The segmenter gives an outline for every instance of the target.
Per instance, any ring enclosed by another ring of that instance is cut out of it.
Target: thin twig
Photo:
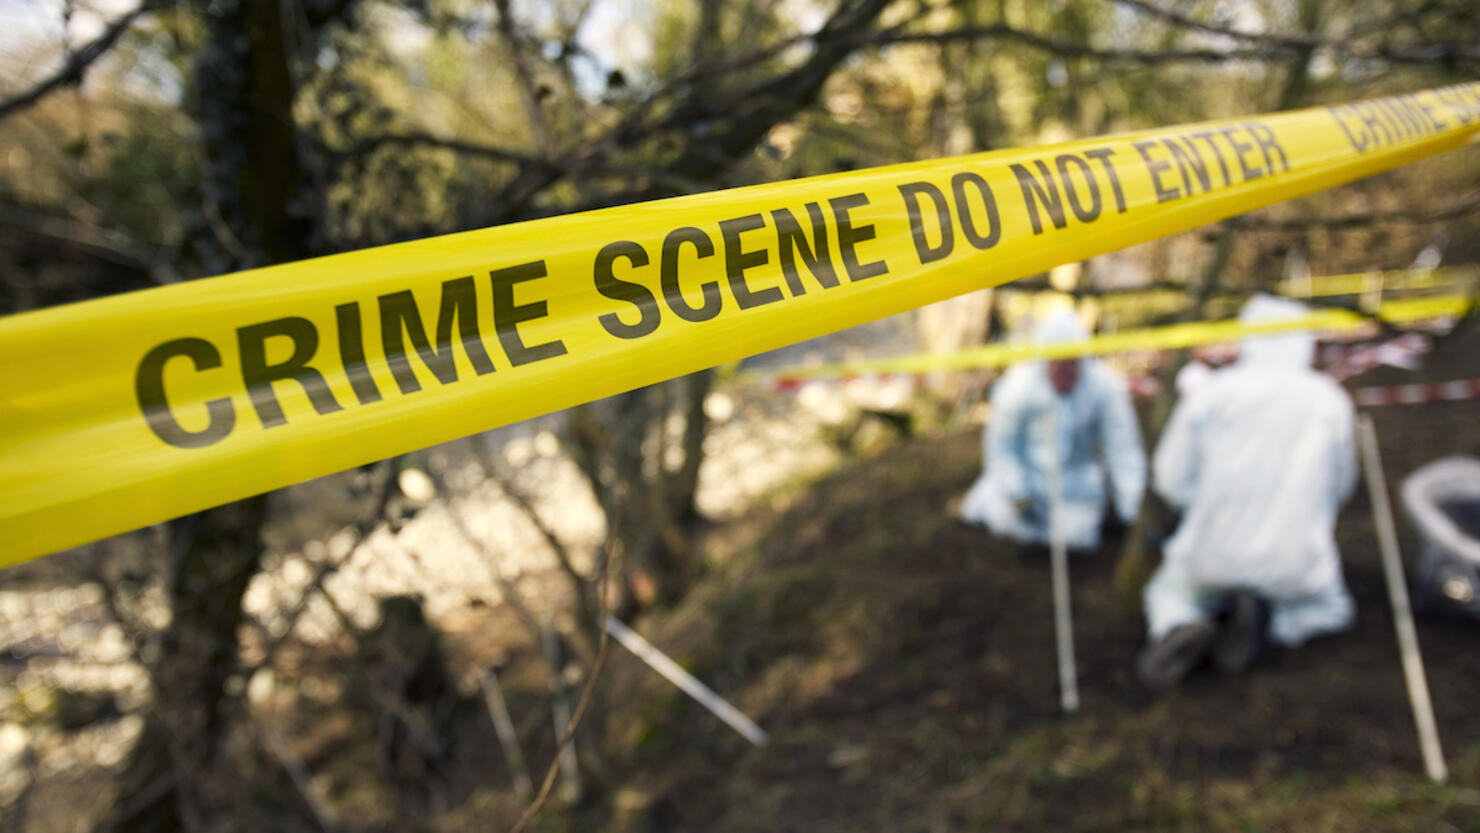
[[[495,0],[498,16],[498,29],[504,40],[519,88],[527,119],[538,155],[554,155],[555,144],[541,105],[541,96],[516,33],[509,0]]]
[[[54,90],[69,85],[80,84],[89,68],[112,47],[140,16],[153,10],[154,2],[146,2],[122,16],[109,25],[100,36],[70,55],[61,67],[53,74],[38,82],[25,92],[0,102],[0,119],[30,107]]]
[[[439,137],[425,131],[406,131],[375,135],[359,140],[343,155],[350,157],[364,156],[383,147],[424,147],[449,150],[465,155],[514,164],[524,167],[544,169],[556,168],[559,164],[524,153],[495,146],[457,139]]]
[[[1324,39],[1314,35],[1294,36],[1245,31],[1199,20],[1181,12],[1163,7],[1145,0],[1111,0],[1114,4],[1130,7],[1146,15],[1177,27],[1242,41],[1290,49],[1304,49],[1330,44]]]
[[[28,210],[19,206],[0,203],[0,225],[12,226],[28,233],[80,247],[102,260],[146,274],[150,273],[154,254],[122,233],[102,228],[74,219]]]
[[[909,43],[929,43],[942,44],[961,41],[997,39],[1009,40],[1063,57],[1083,57],[1114,63],[1128,63],[1148,65],[1179,62],[1221,63],[1249,59],[1264,59],[1270,57],[1271,49],[1262,47],[1141,50],[1118,48],[1101,48],[1085,43],[1056,38],[1002,23],[966,26],[946,30],[879,33],[859,37],[856,42],[861,45],[883,45]]]
[[[533,797],[533,787],[515,728],[512,723],[495,669],[490,667],[481,678],[479,684],[505,758],[521,800],[530,801]]]
[[[1199,20],[1183,13],[1143,0],[1110,0],[1115,4],[1130,7],[1176,27],[1263,46],[1268,51],[1301,52],[1323,47],[1351,57],[1373,59],[1403,64],[1432,64],[1453,61],[1472,62],[1480,59],[1480,53],[1457,43],[1428,43],[1363,47],[1354,42],[1356,37],[1368,34],[1389,35],[1392,26],[1411,15],[1411,11],[1403,11],[1353,29],[1344,37],[1328,38],[1317,35],[1283,35],[1247,31]]]
[[[321,564],[293,607],[285,617],[287,624],[280,636],[273,637],[261,623],[249,616],[247,620],[256,624],[267,643],[263,650],[263,655],[259,662],[243,671],[248,679],[259,669],[272,666],[277,653],[284,643],[290,638],[303,614],[316,594],[322,593],[327,600],[326,582],[329,578],[348,565],[366,538],[385,520],[386,510],[397,488],[395,457],[386,460],[386,476],[371,513],[355,527],[356,536],[343,560],[336,562],[332,561]]]
[[[320,828],[325,831],[333,831],[335,828],[322,804],[313,793],[310,776],[306,766],[283,738],[270,729],[259,725],[257,734],[262,747],[269,755],[273,757],[295,786]]]
[[[1231,218],[1225,222],[1234,228],[1250,230],[1299,232],[1315,228],[1328,228],[1341,229],[1398,223],[1418,225],[1444,222],[1469,215],[1480,210],[1480,197],[1472,199],[1438,211],[1404,211],[1374,212],[1284,220],[1245,216]]]
[[[510,606],[535,641],[539,640],[541,626],[530,607],[526,604],[516,585],[500,568],[487,547],[468,527],[453,505],[451,492],[440,475],[428,470],[427,474],[434,486],[436,495],[442,498],[445,512],[454,529],[465,542],[483,556],[492,577],[498,585],[506,603]]]
[[[576,569],[569,550],[544,520],[528,495],[501,470],[494,459],[484,437],[480,435],[475,440],[478,461],[486,476],[521,510],[555,555],[560,568],[577,588],[576,599],[579,614],[584,619],[590,617],[591,611],[584,593],[579,590],[590,579]]]
[[[556,747],[555,754],[545,775],[538,794],[513,827],[510,833],[523,833],[544,806],[559,777],[561,756],[564,750],[571,742],[590,704],[596,683],[602,671],[609,652],[610,637],[604,627],[601,632],[596,658],[588,675],[579,700],[570,722]],[[609,557],[603,559],[598,585],[602,622],[609,613],[607,586],[611,562],[616,559]],[[616,545],[617,539],[614,528],[608,532],[608,549]]]

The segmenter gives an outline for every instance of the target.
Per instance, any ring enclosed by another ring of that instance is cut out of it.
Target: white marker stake
[[[1050,540],[1053,598],[1055,610],[1055,624],[1062,708],[1067,713],[1076,713],[1080,705],[1078,693],[1065,533],[1063,529],[1063,501],[1056,412],[1051,404],[1048,414],[1049,444]]]
[[[480,687],[508,766],[521,799],[527,802],[533,798],[534,792],[516,732],[507,708],[495,671],[491,667],[480,680]]]
[[[552,715],[557,745],[565,735],[572,720],[572,713],[563,677],[564,661],[561,655],[558,637],[553,627],[547,624],[541,630],[541,642],[551,668],[550,687],[552,698]],[[570,803],[578,803],[582,794],[579,764],[574,738],[560,750],[559,764],[564,779],[561,786],[563,799]]]
[[[657,672],[696,700],[728,725],[755,745],[764,747],[768,739],[766,733],[748,718],[681,667],[640,635],[628,628],[612,616],[608,616],[604,624],[608,633]]]
[[[1401,559],[1374,426],[1370,416],[1362,414],[1359,419],[1359,435],[1378,538],[1407,687],[1427,773],[1432,781],[1442,784],[1447,778],[1447,768],[1444,760],[1411,610]]]

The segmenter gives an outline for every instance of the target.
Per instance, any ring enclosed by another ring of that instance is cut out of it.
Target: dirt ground
[[[1419,633],[1452,780],[1446,788],[1426,783],[1405,690],[1365,489],[1345,507],[1337,534],[1359,613],[1354,631],[1275,654],[1244,679],[1203,673],[1169,696],[1154,697],[1137,686],[1131,666],[1144,637],[1139,605],[1113,592],[1111,551],[1075,558],[1071,567],[1082,712],[1068,719],[1059,713],[1048,564],[1022,560],[978,530],[953,521],[945,509],[979,473],[979,446],[974,433],[912,441],[846,467],[819,483],[773,520],[756,520],[757,534],[681,610],[642,629],[772,734],[767,748],[750,745],[619,653],[608,678],[615,746],[637,749],[622,767],[637,782],[617,799],[626,830],[785,831],[920,830],[1480,830],[1480,623],[1421,621]],[[1480,452],[1480,401],[1373,408],[1392,492],[1412,469],[1447,452]],[[1480,369],[1474,335],[1447,344],[1421,374],[1382,370],[1354,379],[1353,385],[1466,378]],[[1408,563],[1417,556],[1416,540],[1404,529]]]

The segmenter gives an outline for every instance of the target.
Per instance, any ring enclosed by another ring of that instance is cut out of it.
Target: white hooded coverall
[[[1138,423],[1122,378],[1098,361],[1080,358],[1079,379],[1068,395],[1059,395],[1050,383],[1046,361],[1021,362],[1007,371],[991,392],[991,415],[982,435],[985,469],[964,498],[960,514],[966,521],[983,524],[1000,536],[1027,543],[1049,544],[1049,467],[1051,458],[1049,409],[1054,409],[1062,482],[1065,541],[1070,548],[1087,549],[1097,548],[1106,504],[1106,479],[1110,481],[1115,509],[1120,518],[1129,523],[1138,512],[1146,481],[1146,462]],[[1084,341],[1088,334],[1072,313],[1066,311],[1045,319],[1033,333],[1039,344]],[[1028,518],[1018,511],[1017,503],[1026,499],[1037,509]]]
[[[1350,627],[1354,606],[1344,582],[1333,532],[1338,507],[1352,492],[1357,476],[1353,407],[1346,393],[1330,378],[1311,369],[1315,339],[1307,332],[1246,338],[1237,364],[1219,372],[1175,408],[1152,461],[1155,491],[1185,514],[1165,549],[1163,562],[1146,588],[1144,598],[1151,640],[1160,640],[1176,627],[1216,615],[1234,591],[1252,592],[1270,604],[1270,639],[1292,647],[1314,636]],[[1245,306],[1239,320],[1252,323],[1305,316],[1302,304],[1258,295]]]

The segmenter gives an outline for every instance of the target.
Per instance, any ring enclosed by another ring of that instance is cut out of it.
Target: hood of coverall
[[[1033,331],[1033,343],[1040,345],[1070,343],[1087,340],[1089,333],[1074,312],[1065,309],[1055,311],[1036,324]]]
[[[1071,343],[1085,340],[1089,334],[1070,310],[1060,310],[1050,315],[1035,327],[1034,338],[1037,345]],[[1070,396],[1079,386],[1081,377],[1085,371],[1085,362],[1079,359],[1069,358],[1043,362],[1043,373],[1054,392],[1060,396]]]
[[[1310,332],[1302,330],[1247,337],[1242,342],[1238,364],[1288,368],[1311,367],[1315,351],[1315,338]],[[1259,294],[1253,297],[1245,304],[1239,316],[1240,323],[1250,324],[1265,323],[1302,318],[1310,313],[1304,305],[1292,300]]]

